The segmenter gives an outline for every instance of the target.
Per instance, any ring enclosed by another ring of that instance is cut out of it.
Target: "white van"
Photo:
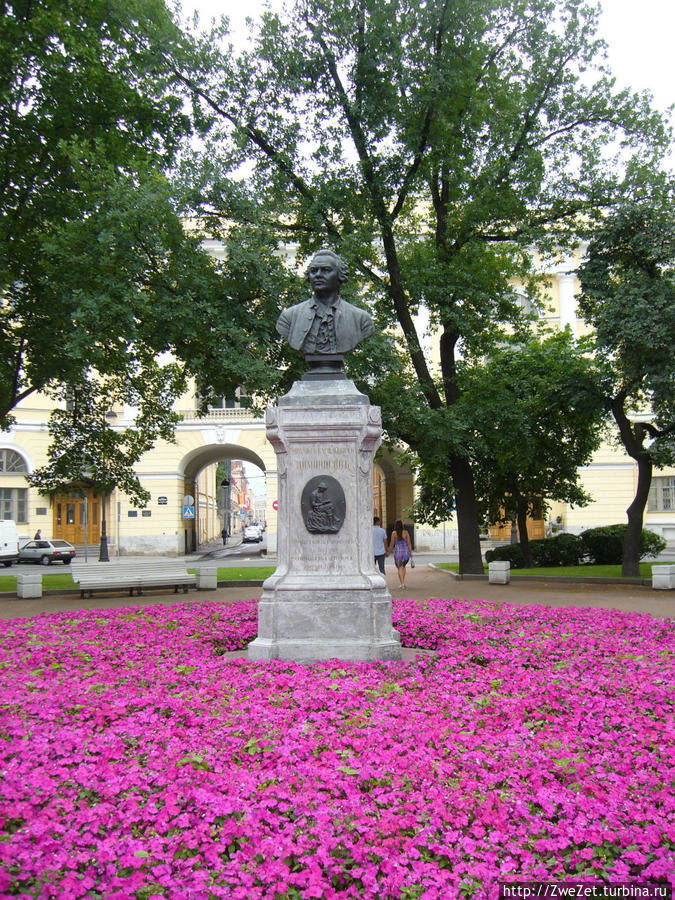
[[[0,563],[7,567],[14,565],[18,561],[19,555],[19,541],[18,532],[14,520],[0,520]]]

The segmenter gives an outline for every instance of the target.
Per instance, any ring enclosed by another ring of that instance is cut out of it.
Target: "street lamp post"
[[[98,561],[103,562],[109,562],[106,505],[106,493],[110,494],[115,487],[114,481],[111,485],[105,474],[101,475],[104,470],[104,465],[98,465],[99,461],[88,452],[84,452],[83,459],[82,478],[86,486],[91,488],[93,493],[98,487],[100,493],[101,501],[101,525]],[[117,419],[117,413],[110,409],[102,415],[103,428],[109,428],[112,422]],[[87,535],[89,524],[87,501],[85,495],[85,560],[87,553]]]
[[[228,535],[231,536],[231,526],[229,510],[230,504],[230,483],[229,478],[226,478],[220,482],[220,486],[223,490],[221,496],[222,500],[223,520],[223,542],[225,545]]]
[[[100,537],[99,560],[101,562],[109,562],[107,527],[106,508],[106,495],[104,490],[101,493],[102,511],[101,518],[101,532]]]
[[[109,562],[110,560],[108,549],[107,520],[106,511],[106,492],[103,488],[101,491],[101,528],[99,554],[99,562]],[[110,422],[114,421],[118,415],[112,410],[108,410],[104,417]]]

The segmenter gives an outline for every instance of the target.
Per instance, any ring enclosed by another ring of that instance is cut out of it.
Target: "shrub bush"
[[[534,567],[540,567],[574,565],[578,565],[583,556],[583,550],[579,536],[563,533],[551,538],[531,540],[529,544]],[[485,558],[488,563],[497,560],[509,561],[513,569],[526,567],[521,545],[519,543],[502,546],[486,552]]]
[[[501,561],[509,561],[512,569],[523,568],[525,563],[521,546],[517,543],[507,545],[486,551],[485,556],[486,562]]]
[[[580,540],[584,555],[590,563],[609,565],[621,565],[623,552],[623,543],[628,524],[616,524],[586,530],[580,534]],[[655,557],[666,548],[666,542],[657,534],[644,528],[641,535],[640,550],[640,559],[651,556]]]
[[[555,567],[573,565],[578,565],[584,556],[580,538],[575,534],[562,533],[550,538],[530,541],[530,546],[534,567]]]

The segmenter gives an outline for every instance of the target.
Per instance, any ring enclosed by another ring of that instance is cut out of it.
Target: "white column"
[[[559,293],[559,308],[560,326],[562,330],[569,325],[574,336],[577,336],[577,324],[575,290],[575,277],[573,273],[566,272],[557,274]]]

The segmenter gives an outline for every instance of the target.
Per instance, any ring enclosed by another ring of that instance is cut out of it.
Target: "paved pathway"
[[[657,591],[647,586],[562,584],[549,581],[513,582],[508,585],[493,585],[483,581],[459,581],[449,574],[430,565],[420,564],[407,573],[407,585],[404,591],[398,589],[398,580],[393,566],[387,566],[387,582],[394,597],[407,597],[417,600],[433,597],[482,599],[523,605],[580,606],[647,612],[660,617],[675,617],[675,591]],[[50,594],[38,599],[19,600],[14,596],[0,597],[0,619],[34,616],[46,611],[116,608],[133,605],[171,604],[178,602],[200,602],[247,599],[258,596],[261,588],[236,584],[207,592],[190,591],[188,595],[152,591],[141,598],[111,593],[95,595],[92,599],[80,599],[77,594]]]

